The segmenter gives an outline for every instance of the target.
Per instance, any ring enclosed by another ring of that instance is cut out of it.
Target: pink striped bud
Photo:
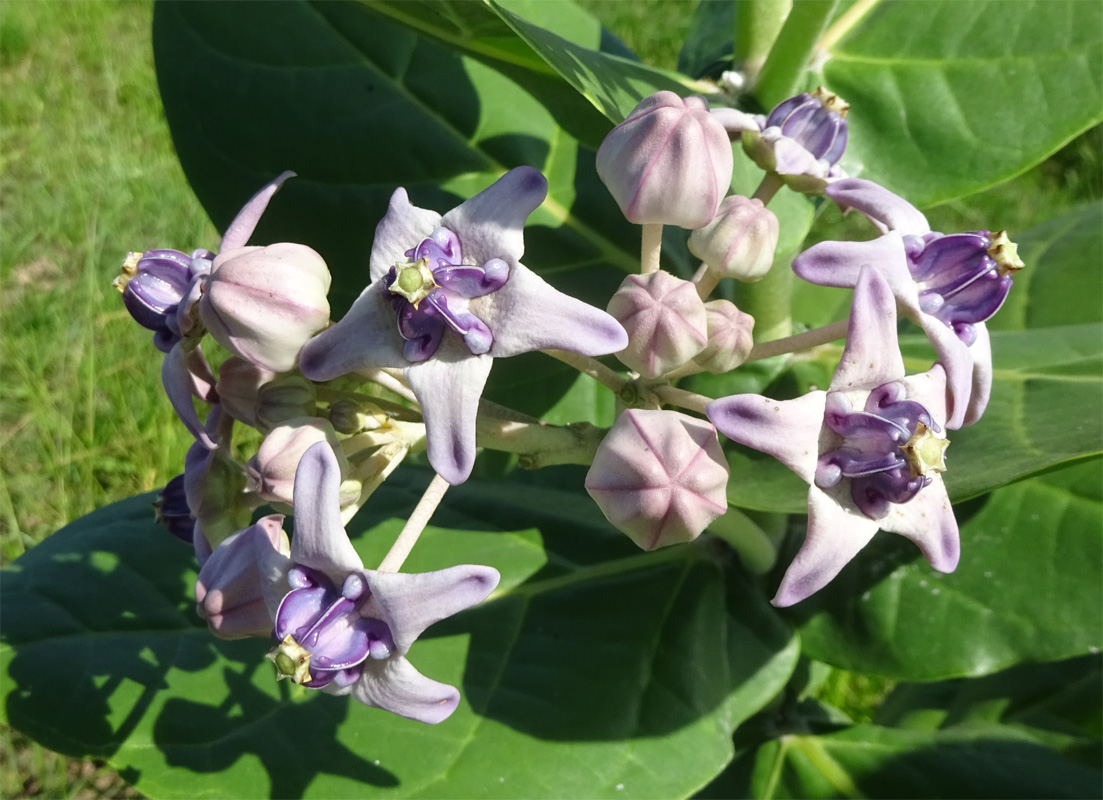
[[[707,344],[707,317],[704,302],[699,298],[695,283],[677,278],[663,270],[647,274],[628,276],[610,301],[607,310],[625,329],[629,337],[629,346],[615,355],[626,365],[649,379],[681,366],[695,357]]]

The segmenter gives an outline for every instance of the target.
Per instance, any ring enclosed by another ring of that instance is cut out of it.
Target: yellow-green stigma
[[[940,473],[946,471],[945,456],[945,451],[949,444],[948,439],[937,437],[923,422],[918,422],[915,431],[910,438],[901,448],[909,466],[912,477],[926,476],[930,473]]]
[[[402,296],[417,309],[420,302],[438,287],[432,272],[429,267],[429,258],[423,258],[414,263],[396,264],[396,276],[389,288],[392,293]]]
[[[988,249],[988,254],[996,263],[998,272],[1002,276],[1014,274],[1026,266],[1017,255],[1017,245],[1007,237],[1006,231],[997,231],[990,235],[991,244]]]
[[[292,636],[288,633],[279,645],[270,651],[267,656],[275,664],[277,671],[277,681],[289,677],[295,684],[302,684],[310,681],[309,665],[311,653],[296,642]]]

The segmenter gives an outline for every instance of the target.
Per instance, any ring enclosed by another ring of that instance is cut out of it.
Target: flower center
[[[848,124],[845,118],[849,105],[836,95],[819,86],[812,94],[804,93],[785,101],[772,110],[767,118],[765,128],[778,127],[783,135],[797,142],[817,159],[826,161],[829,166],[835,166],[845,151],[848,138]]]
[[[904,384],[895,382],[879,386],[871,392],[862,410],[855,409],[844,392],[829,392],[824,423],[844,440],[839,447],[820,456],[814,482],[822,489],[833,488],[845,478],[850,479],[851,496],[858,508],[871,519],[881,519],[889,512],[891,504],[907,502],[932,481],[932,474],[945,471],[944,452],[950,442],[934,435],[939,429],[924,406],[907,398]]]
[[[446,332],[450,330],[460,335],[469,351],[476,356],[488,352],[493,344],[493,336],[487,324],[468,309],[468,301],[498,290],[508,279],[509,267],[502,259],[490,259],[481,266],[463,264],[459,238],[447,228],[437,228],[432,234],[404,254],[411,261],[396,264],[384,279],[389,293],[388,298],[397,315],[398,329],[405,342],[404,355],[412,362],[425,361],[437,351]]]
[[[363,662],[369,658],[382,659],[392,655],[394,644],[388,626],[382,621],[362,616],[360,610],[371,595],[366,583],[358,573],[350,573],[339,592],[324,574],[299,565],[289,571],[288,580],[293,589],[284,598],[277,613],[274,634],[281,642],[267,655],[276,665],[278,679],[288,678],[308,688],[320,688],[334,681],[343,686],[354,683],[361,675]]]
[[[967,345],[975,340],[975,325],[988,319],[1001,307],[1011,287],[1013,275],[1025,265],[1018,258],[1016,245],[1008,239],[1005,232],[976,231],[944,236],[929,233],[926,237],[904,236],[910,273],[919,286],[919,304],[922,311],[935,317],[954,330]]]

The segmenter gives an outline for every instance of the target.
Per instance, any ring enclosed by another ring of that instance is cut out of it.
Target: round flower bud
[[[691,252],[707,264],[709,269],[723,277],[731,277],[748,282],[758,281],[767,273],[772,265],[779,234],[779,225],[776,216],[758,199],[739,196],[729,196],[721,203],[716,217],[709,223],[691,234],[688,245]]]
[[[292,504],[295,474],[302,456],[309,447],[320,442],[327,442],[334,451],[343,476],[349,472],[349,465],[341,450],[336,433],[327,419],[301,417],[289,420],[271,430],[264,440],[256,454],[246,465],[247,479],[247,489],[266,501]],[[358,498],[359,488],[353,494],[351,486],[346,488],[343,484],[341,501],[342,505]]]
[[[752,334],[754,325],[754,318],[738,309],[733,303],[725,300],[714,300],[705,304],[707,314],[708,342],[704,350],[694,358],[694,362],[705,368],[709,372],[715,374],[723,374],[737,367],[746,360],[753,346]]]
[[[677,278],[663,270],[644,275],[630,275],[623,282],[610,301],[607,310],[625,329],[629,337],[629,346],[615,355],[626,365],[646,378],[653,378],[680,366],[693,359],[707,344],[707,315],[694,283]]]
[[[301,347],[315,334],[327,326],[329,321],[329,305],[326,297],[330,283],[330,275],[324,261],[314,250],[300,244],[283,243],[264,247],[245,247],[233,249],[219,254],[206,281],[199,307],[200,316],[209,333],[223,346],[238,356],[275,372],[285,372],[295,368]]]
[[[607,135],[597,153],[596,161],[597,171],[629,221],[638,224],[670,224],[692,229],[705,225],[715,216],[718,205],[729,189],[732,177],[733,159],[730,141],[724,126],[708,112],[708,101],[696,96],[683,99],[670,91],[660,91],[642,100],[625,119]]]
[[[259,388],[256,410],[257,427],[264,431],[297,417],[313,417],[316,410],[316,389],[312,382],[298,374],[288,374],[279,376]]]
[[[253,427],[259,427],[256,418],[258,396],[262,387],[275,379],[278,373],[259,366],[237,356],[231,356],[218,369],[219,374],[216,389],[221,405],[233,418]]]
[[[610,522],[645,550],[693,540],[714,520],[727,511],[726,489],[729,471],[714,428],[709,422],[674,411],[629,409],[621,414],[600,446],[585,480],[586,489]]]

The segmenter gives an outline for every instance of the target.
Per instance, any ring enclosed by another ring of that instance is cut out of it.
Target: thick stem
[[[372,370],[369,376],[370,380],[382,386],[412,402],[417,402],[416,397],[406,384],[402,371],[393,369],[379,369],[377,370]]]
[[[748,89],[753,89],[763,65],[792,7],[792,0],[745,0],[737,5],[734,34],[734,60],[736,68],[742,72]]]
[[[440,474],[434,476],[418,504],[402,529],[391,548],[377,569],[383,572],[396,572],[400,569],[450,485]]]
[[[880,0],[856,0],[856,2],[842,14],[838,18],[824,34],[817,45],[818,49],[822,51],[827,51],[863,19]]]
[[[694,279],[698,295],[701,300],[706,300],[711,293],[716,287],[723,276],[720,272],[711,270],[707,268],[698,272]],[[703,268],[708,265],[702,265]]]
[[[712,402],[712,398],[667,385],[652,386],[650,390],[665,403],[678,406],[686,409],[696,411],[703,414],[707,403]]]
[[[616,372],[595,359],[567,351],[548,349],[542,352],[573,367],[602,384],[616,393],[620,392],[628,381]]]
[[[768,205],[784,184],[783,178],[776,172],[767,172],[751,199],[759,199],[764,205]]]
[[[791,336],[763,342],[755,345],[744,363],[811,348],[846,337],[850,319],[844,319],[822,327]]]
[[[662,236],[663,226],[660,222],[642,225],[641,266],[641,274],[645,275],[658,271],[660,267]]]
[[[708,525],[708,531],[721,538],[736,550],[744,564],[753,573],[761,575],[770,571],[776,562],[777,552],[774,544],[761,527],[737,508],[730,507],[726,513]]]
[[[486,409],[484,401],[477,419],[476,435],[479,445],[487,448],[517,454],[522,468],[533,469],[562,464],[590,464],[607,430],[582,421],[566,426],[551,425],[543,422],[501,418],[484,413]]]
[[[818,42],[823,34],[838,4],[838,0],[801,0],[794,4],[764,64],[754,93],[765,109],[770,109],[786,99],[797,94]]]

